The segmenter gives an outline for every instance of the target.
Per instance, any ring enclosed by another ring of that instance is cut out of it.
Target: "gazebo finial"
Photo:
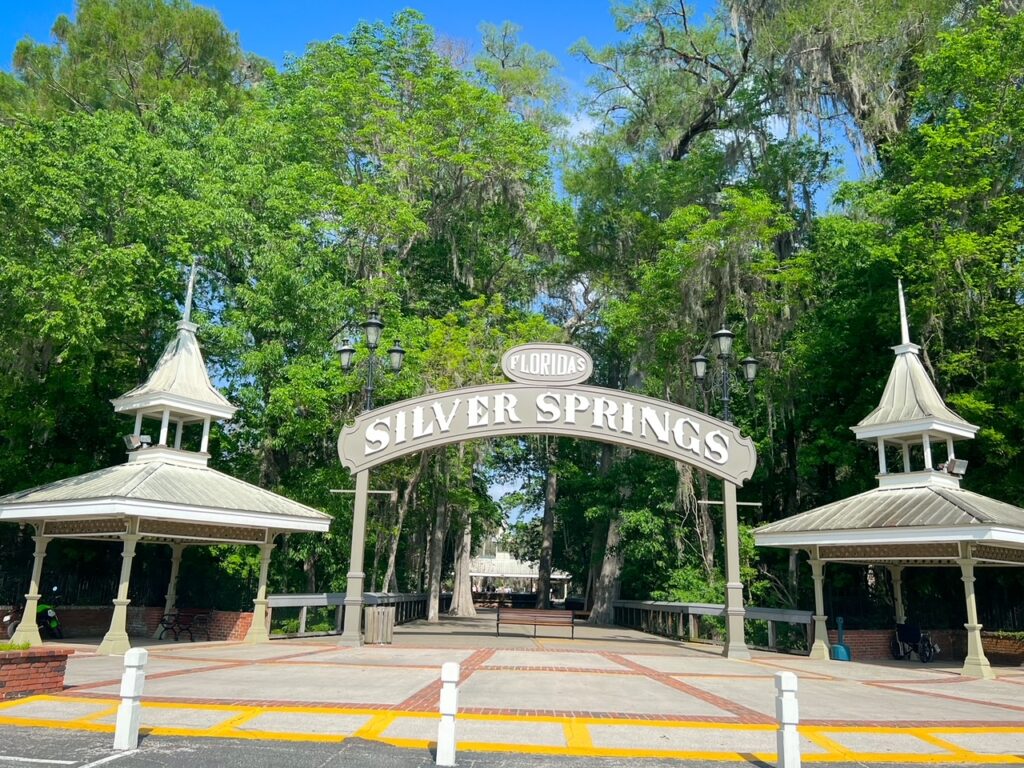
[[[910,344],[909,330],[908,323],[905,299],[901,279],[898,277],[898,285],[899,303],[901,330],[901,344],[906,345]],[[191,296],[191,287],[190,294]]]
[[[193,300],[194,288],[199,258],[197,254],[193,260],[190,272],[184,304],[182,320],[185,322],[190,322],[190,318]]]

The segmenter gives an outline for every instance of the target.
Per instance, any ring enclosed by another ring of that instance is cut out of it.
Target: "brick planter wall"
[[[58,606],[58,612],[66,638],[101,637],[109,630],[113,606]],[[209,626],[210,640],[227,641],[243,640],[252,622],[252,612],[202,611],[192,611],[210,613]],[[144,606],[128,606],[127,617],[127,634],[133,637],[152,637],[158,628],[163,612],[162,607]]]
[[[242,612],[210,611],[210,640],[242,641],[251,625],[253,616],[252,612]]]
[[[33,695],[60,692],[63,688],[67,658],[74,651],[61,649],[30,649],[22,651],[10,651],[0,652],[0,700],[12,699]]]

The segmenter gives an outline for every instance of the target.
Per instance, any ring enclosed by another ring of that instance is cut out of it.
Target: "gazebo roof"
[[[112,401],[116,412],[140,412],[155,416],[165,408],[171,409],[175,420],[200,421],[207,415],[217,418],[231,418],[237,409],[211,384],[195,333],[198,326],[187,320],[177,322],[177,334],[168,344],[147,381]]]
[[[940,473],[915,473],[923,476],[934,474],[936,478],[922,477],[916,484],[909,476],[904,484],[880,487],[758,528],[755,533],[757,544],[775,546],[802,546],[816,544],[886,543],[924,541],[999,541],[1024,547],[1024,509],[942,482]]]
[[[1024,509],[960,488],[962,467],[953,454],[953,439],[973,437],[977,430],[946,406],[919,359],[920,347],[910,342],[905,304],[900,284],[899,295],[902,343],[894,348],[896,357],[880,404],[853,429],[859,439],[877,439],[881,465],[877,488],[757,528],[754,532],[756,545],[814,549],[816,559],[854,562],[953,563],[961,556],[960,543],[965,543],[979,562],[1024,563]],[[884,458],[884,445],[894,443],[903,447],[903,472],[889,472]],[[948,461],[933,469],[929,441],[932,436],[947,439]],[[920,442],[925,460],[925,469],[912,471],[910,447]]]
[[[907,343],[893,348],[897,354],[879,405],[852,429],[859,438],[882,436],[905,430],[917,433],[923,430],[951,433],[961,437],[971,437],[976,433],[977,427],[968,423],[946,405],[928,376],[919,357],[917,345]]]
[[[896,356],[879,405],[852,429],[859,439],[882,438],[901,443],[925,433],[935,436],[955,438],[973,438],[978,428],[964,420],[947,406],[928,375],[920,358],[920,347],[910,342],[906,308],[901,281],[898,288],[901,330],[901,343],[893,348]]]
[[[112,520],[139,519],[139,533],[150,538],[237,541],[264,540],[266,530],[295,531],[327,531],[332,517],[319,511],[205,466],[205,455],[156,446],[130,454],[127,463],[57,481],[0,497],[0,521],[45,522],[44,535],[85,536],[118,536],[126,531],[108,523]],[[261,530],[257,538],[249,534]],[[229,533],[226,528],[241,529]]]

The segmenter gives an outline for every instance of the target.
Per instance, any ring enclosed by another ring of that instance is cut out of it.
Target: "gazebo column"
[[[906,620],[902,589],[902,566],[890,566],[889,570],[892,578],[893,588],[895,618],[897,624],[903,624]]]
[[[727,637],[723,655],[729,658],[740,659],[750,659],[750,654],[745,642],[743,587],[740,576],[738,516],[737,510],[736,485],[724,480],[724,531],[726,547],[726,605]]]
[[[347,577],[346,595],[344,599],[344,617],[343,632],[339,641],[340,646],[357,647],[362,645],[361,623],[363,603],[363,594],[365,575],[363,571],[367,509],[369,484],[368,469],[355,474],[356,485],[355,490],[352,535],[350,551],[350,567]]]
[[[109,629],[97,650],[97,654],[112,655],[122,655],[132,647],[126,631],[127,621],[127,608],[129,604],[128,593],[132,564],[135,554],[136,547],[140,537],[135,533],[125,534],[122,556],[122,564],[117,596],[113,601],[114,608]]]
[[[813,659],[826,660],[830,659],[830,647],[826,623],[827,617],[824,613],[824,605],[823,588],[825,563],[818,556],[818,547],[813,547],[811,551],[811,557],[809,561],[812,571],[815,601],[815,612],[813,616],[814,624],[814,639],[808,656]]]
[[[971,543],[961,541],[959,565],[961,569],[967,608],[967,622],[964,626],[967,631],[967,641],[968,649],[962,670],[962,675],[986,679],[994,679],[995,675],[984,652],[980,633],[982,628],[978,621],[974,584],[975,580],[974,571],[976,562],[973,557]]]
[[[175,433],[174,448],[180,450],[183,434],[184,424],[182,420],[176,421]]]
[[[180,543],[171,545],[171,568],[167,591],[165,595],[165,605],[163,610],[164,614],[170,614],[175,610],[176,604],[176,588],[181,560],[184,548],[188,545]],[[153,636],[154,638],[158,638],[164,627],[158,626]]]
[[[268,542],[260,545],[261,559],[257,593],[254,603],[253,619],[244,639],[246,643],[260,643],[269,641],[269,630],[266,619],[268,601],[266,596],[269,565],[272,551],[274,547],[273,534],[268,531]]]
[[[879,474],[884,476],[887,472],[885,450],[885,445],[884,438],[880,437],[877,440]]]
[[[211,419],[208,415],[203,422],[203,429],[201,441],[200,452],[203,453],[208,453],[208,446],[211,423]]]
[[[158,445],[165,446],[167,445],[169,427],[169,418],[170,414],[169,410],[164,410],[162,414]]]
[[[932,457],[930,436],[925,432],[922,436],[922,444],[925,469],[929,470],[933,468],[933,462]]]
[[[36,526],[37,535],[32,538],[36,544],[30,580],[29,593],[25,595],[25,605],[21,620],[11,640],[12,643],[28,643],[33,646],[42,645],[42,640],[36,622],[36,616],[40,594],[40,584],[42,568],[46,550],[50,538],[40,535],[41,526]]]

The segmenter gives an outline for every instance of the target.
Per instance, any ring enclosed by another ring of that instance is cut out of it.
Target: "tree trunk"
[[[602,544],[606,540],[607,530],[600,520],[594,523],[592,530],[588,575],[584,598],[584,610],[591,611],[593,604],[594,589],[600,570],[602,560],[599,556]]]
[[[550,607],[551,579],[554,530],[554,509],[557,498],[558,477],[555,464],[557,457],[557,439],[550,436],[547,440],[546,461],[546,476],[544,510],[542,522],[542,539],[538,573],[538,593],[536,607],[540,609],[546,609]]]
[[[455,573],[452,598],[449,615],[454,616],[470,617],[477,615],[473,601],[471,576],[470,575],[470,562],[472,551],[472,516],[467,512],[463,525],[462,533],[458,541],[456,550]]]
[[[439,472],[438,482],[435,491],[436,495],[435,504],[435,517],[434,526],[430,541],[429,575],[428,622],[435,623],[439,620],[439,605],[441,589],[444,542],[448,525],[447,480],[446,473]]]
[[[421,477],[429,459],[430,451],[423,451],[420,455],[420,459],[413,474],[409,479],[398,501],[397,517],[390,546],[387,566],[383,583],[387,591],[397,592],[396,561],[400,538],[405,519]]]
[[[310,553],[305,556],[303,564],[303,568],[306,578],[306,592],[310,594],[316,592],[316,558],[315,553]]]
[[[714,521],[711,515],[711,507],[709,503],[709,480],[706,472],[700,470],[698,479],[700,487],[702,503],[698,503],[695,517],[697,532],[701,548],[701,558],[703,567],[709,579],[715,578],[717,538]]]
[[[621,523],[619,515],[615,514],[609,522],[605,551],[600,573],[594,588],[594,601],[588,621],[589,624],[609,625],[614,623],[614,601],[618,598],[623,557],[620,546],[620,529]]]

